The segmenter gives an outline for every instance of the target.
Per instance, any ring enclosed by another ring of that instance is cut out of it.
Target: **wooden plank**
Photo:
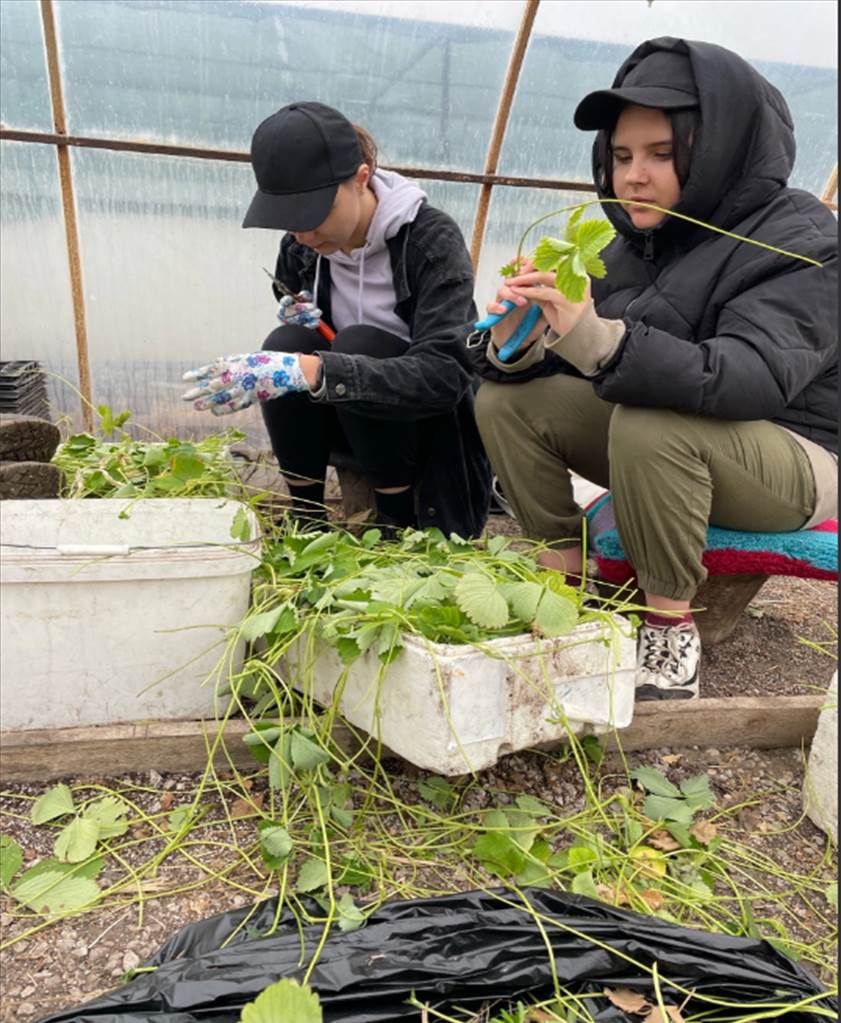
[[[203,770],[207,760],[207,751],[218,733],[217,723],[191,720],[155,721],[71,728],[0,732],[0,778],[3,782],[24,781],[40,781],[71,776],[85,779],[111,777],[153,769],[162,772],[197,772]],[[241,718],[228,721],[225,732],[225,747],[230,759],[239,770],[249,771],[259,766],[241,739],[251,726]],[[338,723],[333,730],[333,740],[346,752],[357,753],[361,745],[346,725]],[[229,770],[229,760],[219,745],[214,758],[217,771]]]
[[[208,759],[202,721],[147,722],[0,733],[0,778],[4,781],[38,781],[67,776],[84,778],[109,777],[153,769],[161,772],[200,771]],[[248,728],[246,721],[229,721],[227,747],[237,767],[246,768],[255,763],[244,744],[237,740]],[[216,734],[215,723],[207,722],[206,729],[211,743]],[[223,769],[224,759],[221,754],[214,759],[219,770]]]
[[[825,694],[782,697],[735,697],[702,699],[695,701],[663,701],[639,703],[636,707],[632,724],[618,734],[623,750],[632,751],[686,746],[768,748],[798,747],[804,742],[808,744],[814,735],[820,710],[826,701]],[[615,750],[617,744],[615,738],[610,738],[605,745]]]
[[[217,732],[215,722],[187,721],[153,721],[124,724],[0,733],[0,781],[44,781],[60,777],[99,778],[154,769],[160,772],[194,772],[203,770],[207,759],[206,733],[211,743]],[[680,748],[691,746],[767,748],[797,747],[812,740],[825,696],[818,694],[808,696],[721,698],[679,702],[669,701],[638,704],[631,726],[619,733],[623,749],[629,752],[667,747]],[[246,771],[255,767],[254,759],[240,739],[249,728],[245,720],[231,719],[226,728],[226,748],[236,766]],[[347,726],[336,724],[332,738],[348,753],[359,749],[358,743]],[[220,771],[227,766],[224,755],[218,751],[215,762]],[[616,748],[616,738],[604,737],[607,748]],[[389,750],[383,750],[383,756],[395,756]]]

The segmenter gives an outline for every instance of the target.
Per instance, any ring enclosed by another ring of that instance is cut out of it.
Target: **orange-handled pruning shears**
[[[276,289],[285,295],[290,296],[297,301],[302,301],[299,295],[294,292],[265,267],[263,267],[264,270],[271,279]],[[336,336],[335,331],[322,320],[319,320],[316,329],[328,342],[332,342]]]

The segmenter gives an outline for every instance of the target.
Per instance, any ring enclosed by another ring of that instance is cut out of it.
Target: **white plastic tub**
[[[820,714],[808,761],[808,769],[804,787],[804,805],[809,818],[830,837],[837,846],[838,838],[838,692],[836,671],[833,675],[826,696],[825,704]]]
[[[136,501],[104,500],[3,501],[0,505],[0,623],[0,718],[4,730],[78,726],[149,719],[198,718],[213,713],[214,685],[201,686],[225,649],[218,641],[247,614],[251,570],[259,563],[260,539],[240,543],[231,537],[231,527],[240,503],[218,499],[161,499]],[[257,536],[256,520],[250,519],[252,537]]]
[[[419,767],[449,776],[490,767],[504,754],[564,738],[568,734],[598,734],[628,726],[632,721],[634,700],[635,644],[628,623],[617,617],[622,632],[610,630],[599,623],[584,623],[568,636],[551,640],[535,640],[532,636],[512,637],[487,642],[481,651],[468,646],[434,644],[406,636],[404,649],[383,673],[375,652],[370,649],[346,669],[335,650],[322,644],[305,651],[302,645],[285,657],[290,681],[321,704],[330,705],[337,696],[339,710],[352,724],[381,739],[390,750]]]

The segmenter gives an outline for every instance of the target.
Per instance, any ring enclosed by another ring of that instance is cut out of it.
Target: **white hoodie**
[[[397,173],[377,170],[370,181],[378,201],[364,245],[348,254],[340,251],[325,257],[331,264],[331,305],[332,325],[336,331],[354,324],[367,324],[392,332],[406,341],[412,341],[406,324],[394,311],[396,300],[390,256],[386,242],[397,234],[403,225],[413,221],[426,195],[421,189]]]

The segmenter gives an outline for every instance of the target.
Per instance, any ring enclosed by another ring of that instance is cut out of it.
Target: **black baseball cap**
[[[596,91],[586,96],[577,106],[574,116],[575,126],[583,130],[611,129],[625,104],[669,110],[699,106],[698,90],[688,55],[670,51],[658,50],[643,58],[627,74],[618,87]]]
[[[258,227],[295,231],[312,231],[325,220],[332,206],[339,184],[353,176],[364,159],[360,143],[352,124],[337,110],[317,102],[297,102],[285,106],[263,121],[254,132],[251,145],[251,161],[258,187],[243,221],[243,228]]]

